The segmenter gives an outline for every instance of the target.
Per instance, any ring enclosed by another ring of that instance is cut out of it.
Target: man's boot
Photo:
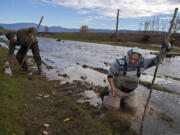
[[[22,66],[22,68],[24,72],[28,72],[28,70],[29,72],[28,67],[26,60]]]
[[[43,76],[42,71],[42,66],[40,65],[38,65],[38,69],[39,73],[38,73],[41,78]]]

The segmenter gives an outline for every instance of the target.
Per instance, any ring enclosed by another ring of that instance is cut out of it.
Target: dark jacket
[[[17,41],[15,43],[11,43],[11,41],[9,45],[9,50],[7,58],[7,62],[8,61],[10,62],[12,58],[12,56],[14,52],[16,46],[26,46],[28,47],[30,43],[37,42],[36,36],[37,34],[37,32],[35,28],[28,28],[26,29],[22,29],[18,30],[15,34],[17,37]]]

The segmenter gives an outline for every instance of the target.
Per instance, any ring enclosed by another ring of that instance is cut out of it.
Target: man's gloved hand
[[[8,68],[9,66],[9,62],[7,60],[4,65],[5,68]]]
[[[12,72],[10,66],[9,67],[9,62],[7,60],[7,63],[6,61],[4,65],[5,69],[5,74],[12,76]]]
[[[163,41],[162,45],[161,50],[164,50],[165,48],[165,52],[166,52],[170,51],[171,47],[171,43],[169,42]]]

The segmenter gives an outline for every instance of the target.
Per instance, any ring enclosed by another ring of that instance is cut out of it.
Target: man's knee
[[[116,98],[114,97],[110,94],[106,96],[104,96],[103,105],[104,107],[110,110],[119,110],[120,108],[120,98],[118,97]]]
[[[41,58],[40,56],[39,56],[34,56],[36,62],[39,67],[42,63]]]
[[[33,55],[35,60],[38,65],[41,65],[41,60],[40,53],[38,47],[33,47],[35,48],[32,48]]]
[[[138,107],[137,103],[137,99],[134,97],[132,98],[131,98],[127,100],[124,101],[124,106],[123,107],[128,111],[134,113],[136,112]]]

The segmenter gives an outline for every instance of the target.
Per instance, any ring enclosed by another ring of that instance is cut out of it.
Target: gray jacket
[[[155,56],[157,57],[150,58],[146,58],[142,57],[142,54],[140,58],[140,59],[136,65],[132,66],[128,64],[126,64],[126,75],[128,76],[135,77],[139,77],[138,74],[139,71],[139,75],[145,70],[157,64],[159,57],[159,55]],[[122,75],[124,74],[124,71],[125,63],[128,63],[129,56],[132,54],[132,49],[128,51],[127,56],[123,57],[124,58],[117,59],[113,62],[109,70],[108,74],[108,78],[112,78],[117,75],[119,74]]]

